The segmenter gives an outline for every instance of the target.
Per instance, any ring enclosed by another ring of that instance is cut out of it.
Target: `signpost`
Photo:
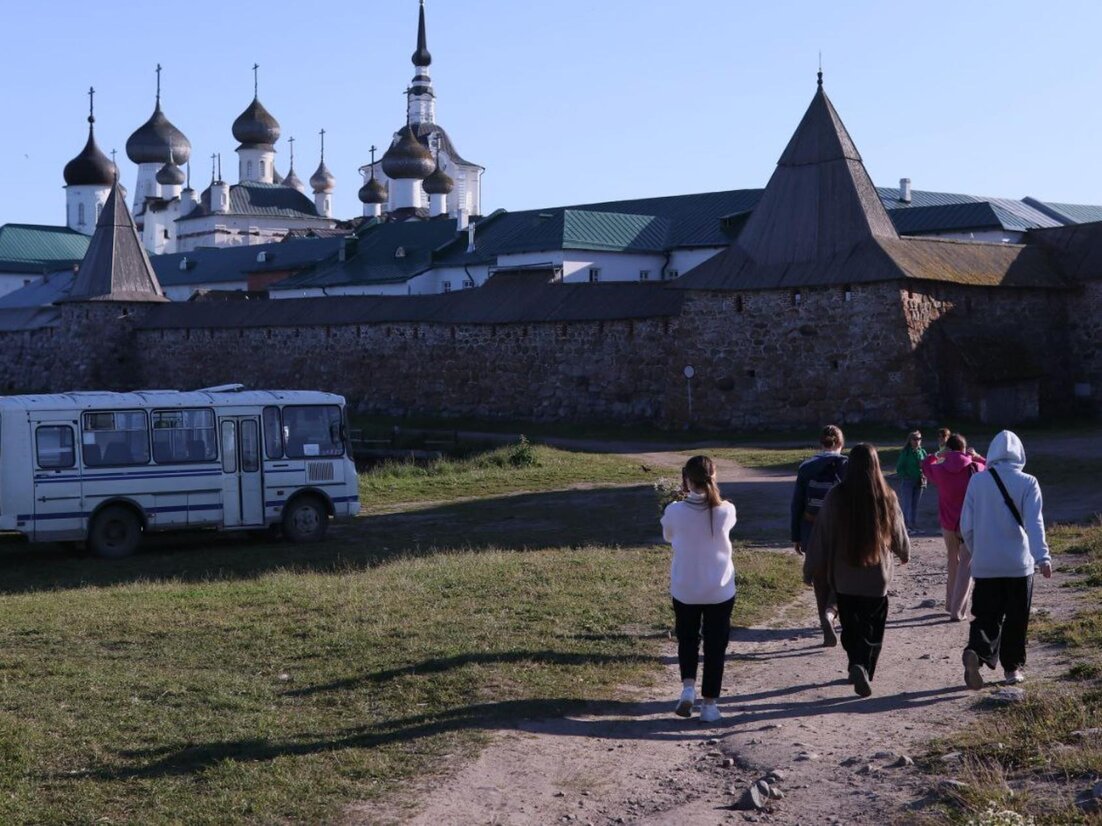
[[[683,373],[686,379],[687,391],[688,413],[688,422],[691,422],[693,416],[692,409],[692,386],[691,381],[695,373],[695,369],[690,365],[686,365],[683,370]]]

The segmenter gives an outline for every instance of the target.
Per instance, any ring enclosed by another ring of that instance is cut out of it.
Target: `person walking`
[[[1025,449],[1019,437],[1011,431],[1004,430],[994,437],[988,450],[986,470],[976,475],[969,483],[962,506],[960,526],[965,545],[971,550],[974,587],[972,598],[972,619],[968,643],[962,654],[965,685],[976,691],[984,685],[980,663],[993,670],[1001,662],[1007,684],[1021,683],[1025,678],[1026,642],[1035,570],[1039,568],[1044,578],[1051,578],[1052,566],[1044,528],[1041,491],[1037,479],[1023,471],[1026,461]]]
[[[700,646],[703,638],[703,666],[700,721],[711,723],[722,719],[716,702],[720,694],[736,588],[730,532],[736,523],[736,508],[731,502],[723,500],[718,488],[714,463],[708,456],[698,455],[687,461],[682,473],[684,499],[667,505],[661,520],[664,537],[673,547],[670,578],[682,689],[675,711],[678,716],[690,717],[696,697],[695,688]]]
[[[803,554],[810,540],[816,517],[820,510],[826,495],[843,477],[848,457],[841,454],[844,447],[844,435],[837,425],[826,425],[820,435],[821,451],[799,466],[790,509],[790,536],[797,554]],[[814,589],[824,648],[838,645],[838,637],[834,627],[834,620],[837,614],[837,605],[830,588],[824,578],[811,571],[809,583]],[[805,571],[809,570],[805,558]]]
[[[896,474],[900,481],[899,497],[907,531],[917,531],[917,521],[918,505],[927,481],[922,470],[922,463],[928,455],[922,446],[922,434],[917,430],[910,433],[896,464]]]
[[[971,554],[960,533],[960,517],[966,491],[972,476],[986,467],[984,458],[968,447],[966,440],[961,434],[951,434],[947,440],[945,452],[940,455],[928,455],[923,462],[922,469],[924,474],[938,489],[939,520],[947,553],[946,611],[952,621],[962,621],[967,614],[972,587]]]
[[[883,477],[876,448],[868,444],[858,444],[851,450],[843,481],[829,492],[817,519],[807,554],[807,566],[822,573],[835,592],[842,630],[841,641],[848,658],[848,673],[855,692],[863,698],[872,694],[871,684],[882,647],[888,609],[888,589],[893,577],[893,555],[906,565],[910,554],[910,544],[897,496]]]

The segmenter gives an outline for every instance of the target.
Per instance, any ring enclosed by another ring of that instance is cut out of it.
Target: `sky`
[[[1097,155],[1102,125],[1102,49],[1096,48],[1102,5],[1091,0],[905,3],[849,0],[553,0],[426,0],[427,30],[439,122],[465,158],[483,166],[483,212],[764,186],[814,92],[820,51],[826,88],[878,186],[895,186],[907,176],[918,189],[1077,203],[1102,203],[1102,166]],[[0,222],[64,224],[63,166],[85,145],[89,85],[96,88],[96,140],[105,153],[117,148],[123,184],[133,191],[137,167],[125,158],[125,139],[153,113],[156,63],[161,63],[164,114],[192,141],[192,181],[198,190],[210,183],[210,154],[220,151],[227,181],[237,182],[231,123],[253,98],[253,63],[259,63],[259,98],[282,125],[276,169],[288,171],[287,137],[295,136],[295,171],[304,182],[318,165],[318,129],[326,129],[326,163],[337,179],[333,213],[346,218],[361,214],[358,167],[369,160],[372,143],[384,149],[405,120],[405,90],[413,75],[418,0],[330,0],[324,3],[199,0],[163,5],[115,0],[59,0],[6,5],[0,52],[5,112],[0,131]]]

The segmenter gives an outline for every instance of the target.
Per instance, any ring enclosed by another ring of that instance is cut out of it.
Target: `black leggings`
[[[678,655],[681,678],[696,680],[700,642],[703,636],[703,663],[702,696],[706,698],[718,698],[720,694],[726,650],[729,638],[731,616],[735,597],[724,602],[715,604],[685,604],[674,598],[675,628],[678,641]]]

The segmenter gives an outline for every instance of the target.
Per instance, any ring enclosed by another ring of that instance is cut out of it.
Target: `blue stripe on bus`
[[[124,473],[90,474],[65,476],[36,476],[34,481],[38,484],[84,481],[88,482],[97,481],[115,481],[125,479],[141,479],[146,480],[160,478],[193,478],[209,476],[222,476],[220,468],[210,470],[164,471],[155,471]]]
[[[179,506],[165,506],[142,509],[147,513],[191,512],[196,511],[222,510],[224,506],[220,503],[208,504],[187,505]],[[29,514],[17,514],[17,521],[38,521],[62,519],[83,518],[89,517],[92,512],[77,512],[42,514],[37,515]]]

